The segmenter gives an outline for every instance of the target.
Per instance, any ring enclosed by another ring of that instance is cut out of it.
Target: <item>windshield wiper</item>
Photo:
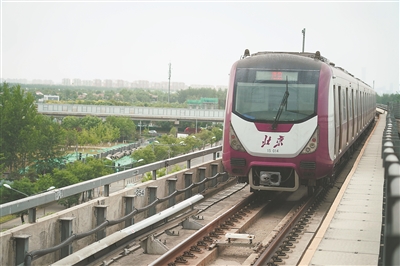
[[[283,96],[281,103],[274,121],[272,125],[272,129],[275,130],[276,130],[278,122],[284,107],[285,106],[287,105],[287,100],[289,96],[288,87],[288,79],[286,75],[286,90]]]

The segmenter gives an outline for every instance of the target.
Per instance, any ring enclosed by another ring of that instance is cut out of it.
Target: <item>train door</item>
[[[340,127],[341,123],[340,122],[340,107],[339,95],[335,85],[333,86],[334,104],[334,113],[335,133],[335,141],[334,152],[336,156],[339,154],[340,134],[339,134],[341,130]]]
[[[354,99],[353,95],[354,91],[351,87],[349,98],[349,118],[350,116],[349,124],[350,122],[349,127],[350,131],[349,136],[349,142],[351,142],[354,138]]]
[[[342,86],[338,86],[338,100],[339,98],[338,104],[339,114],[338,112],[339,118],[339,133],[338,131],[339,137],[339,153],[342,151],[343,147],[344,140],[345,136],[345,133],[348,134],[346,133],[348,132],[344,132],[344,108],[345,104],[344,99],[344,92],[341,87]]]
[[[358,133],[358,118],[359,114],[358,109],[358,90],[355,90],[354,95],[354,126],[354,134],[352,135],[356,136]]]
[[[345,89],[343,88],[341,92],[341,97],[342,97],[341,101],[342,105],[342,134],[342,146],[341,144],[342,150],[346,147],[346,146],[348,142],[348,122],[347,105],[348,101],[347,88]]]

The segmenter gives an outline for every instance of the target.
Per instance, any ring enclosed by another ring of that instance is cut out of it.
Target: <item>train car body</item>
[[[260,52],[243,58],[232,65],[226,103],[226,110],[224,123],[223,164],[229,175],[238,176],[241,181],[249,183],[252,191],[270,190],[275,191],[295,191],[302,185],[307,185],[312,191],[321,182],[331,179],[335,172],[336,167],[350,151],[361,134],[374,119],[375,109],[375,93],[372,88],[343,69],[335,66],[317,53]]]

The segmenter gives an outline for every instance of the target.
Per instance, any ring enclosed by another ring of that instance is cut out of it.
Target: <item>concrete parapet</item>
[[[135,185],[126,188],[110,194],[108,197],[100,197],[81,204],[41,218],[35,223],[22,225],[0,233],[0,251],[2,255],[0,258],[0,265],[16,265],[16,260],[15,237],[19,235],[29,235],[29,251],[45,249],[51,248],[61,243],[62,233],[62,224],[61,220],[66,219],[70,220],[72,231],[71,235],[84,233],[89,231],[96,227],[98,221],[96,209],[102,205],[108,206],[104,211],[107,220],[116,220],[126,215],[126,198],[134,196],[133,207],[139,209],[148,205],[148,195],[142,195],[137,191],[147,191],[147,187],[158,187],[156,198],[163,198],[171,194],[168,188],[168,180],[175,179],[174,184],[177,190],[183,190],[187,185],[187,172],[199,173],[205,169],[207,173],[215,172],[215,168],[222,169],[222,164],[220,158],[219,160],[205,163],[197,166],[191,169],[186,169],[160,178]],[[61,259],[61,251],[59,250],[33,260],[31,265],[48,265]],[[96,233],[75,241],[70,245],[74,252],[96,241]],[[125,221],[121,223],[105,228],[105,237],[111,234],[126,227]],[[164,201],[155,206],[156,213],[169,207],[169,201]],[[134,215],[134,221],[138,222],[146,218],[146,212],[142,212]],[[175,196],[174,200],[178,203],[185,199],[185,192]],[[211,184],[205,184],[206,190],[201,194],[206,194],[213,191],[206,188],[211,188]],[[191,189],[193,195],[199,193],[199,186]],[[200,179],[198,176],[193,176],[193,183]],[[199,172],[199,168],[204,169]]]

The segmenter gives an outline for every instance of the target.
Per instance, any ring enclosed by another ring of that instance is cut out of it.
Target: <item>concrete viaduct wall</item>
[[[55,246],[61,243],[61,220],[70,218],[72,221],[72,234],[84,233],[96,227],[97,225],[97,216],[99,208],[105,209],[105,220],[115,220],[120,218],[125,215],[125,206],[126,196],[133,197],[134,208],[141,208],[150,204],[149,199],[149,189],[156,189],[157,198],[163,198],[169,195],[167,180],[176,179],[176,189],[180,190],[185,188],[185,175],[192,172],[192,183],[200,181],[199,171],[205,171],[205,177],[212,177],[212,168],[218,172],[223,172],[223,167],[220,158],[218,160],[207,162],[192,168],[183,170],[163,177],[120,190],[109,195],[109,197],[100,197],[87,202],[41,218],[35,223],[22,225],[6,231],[0,234],[1,252],[0,261],[0,265],[16,265],[16,239],[29,236],[29,246],[28,251],[50,248]],[[33,260],[32,265],[48,265],[60,259],[61,254],[60,250],[54,252]],[[96,241],[96,232],[94,234],[73,242],[72,245],[72,251],[76,251]],[[126,227],[124,221],[116,225],[105,228],[106,236]],[[148,210],[134,216],[134,223],[148,217]],[[161,203],[156,206],[156,213],[168,207],[168,200]],[[185,192],[175,197],[177,203],[185,199]],[[135,191],[140,188],[145,191],[145,196],[136,196]],[[192,195],[197,194],[199,187],[193,188]],[[206,189],[205,194],[213,192],[213,189]],[[205,187],[210,188],[211,182],[207,182]]]

